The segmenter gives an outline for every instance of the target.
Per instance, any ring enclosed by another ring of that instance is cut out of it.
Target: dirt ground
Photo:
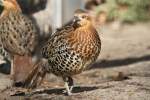
[[[98,60],[90,69],[74,77],[75,84],[76,84],[73,90],[73,96],[67,96],[62,93],[64,89],[63,85],[64,85],[62,79],[50,74],[46,78],[42,85],[37,89],[25,94],[23,93],[18,93],[19,96],[10,96],[14,90],[12,89],[5,89],[11,85],[11,82],[8,75],[0,74],[0,100],[25,100],[23,99],[30,100],[150,100],[150,23],[141,23],[129,25],[121,25],[118,29],[114,28],[114,24],[111,23],[101,27],[101,34],[100,34],[102,42],[102,50]]]

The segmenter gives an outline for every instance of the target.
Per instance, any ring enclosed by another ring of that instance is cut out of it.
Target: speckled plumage
[[[10,54],[5,50],[0,40],[0,56],[4,59],[11,60]]]
[[[54,34],[47,43],[46,46],[44,46],[42,53],[44,57],[48,59],[50,65],[49,67],[49,71],[59,76],[65,76],[63,77],[69,76],[80,73],[84,70],[85,70],[87,66],[88,66],[93,62],[95,61],[98,56],[100,52],[101,45],[99,37],[96,30],[93,28],[94,29],[89,29],[93,27],[90,26],[88,30],[84,29],[77,28],[70,25],[69,26],[65,26],[65,27],[57,31]]]
[[[37,77],[44,77],[45,72],[50,72],[58,76],[62,77],[65,83],[66,88],[68,95],[70,95],[72,90],[73,82],[72,76],[80,73],[83,71],[95,61],[99,55],[101,48],[101,42],[98,33],[92,24],[92,22],[90,16],[85,12],[81,10],[77,10],[75,13],[74,21],[68,25],[65,26],[59,29],[52,35],[48,41],[44,46],[42,50],[42,54],[45,59],[47,59],[49,65],[43,66],[43,63],[39,63],[31,73],[27,79],[26,84],[24,84],[28,87],[32,87],[31,88],[37,85],[42,82],[36,82],[39,81]]]
[[[11,66],[12,67],[11,70],[12,79],[14,80],[14,84],[15,83],[24,81],[25,78],[31,69],[33,65],[31,60],[32,58],[32,53],[33,53],[37,43],[38,36],[36,28],[32,21],[27,16],[23,14],[16,0],[0,0],[0,5],[4,8],[0,16],[0,38],[3,48],[12,56],[13,60]]]
[[[0,19],[0,29],[1,29],[0,31],[1,39],[3,46],[6,50],[12,54],[24,55],[28,55],[32,53],[34,48],[36,44],[36,42],[35,42],[37,38],[36,33],[35,35],[36,31],[36,30],[30,19],[24,15],[20,12],[14,12],[16,11],[12,12],[14,11],[11,12],[6,16]]]

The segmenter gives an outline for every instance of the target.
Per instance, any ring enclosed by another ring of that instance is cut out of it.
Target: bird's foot
[[[69,89],[71,92],[73,90],[74,86],[70,86]]]
[[[67,82],[65,82],[66,91],[65,89],[63,92],[63,93],[67,93],[67,95],[72,95],[72,92],[71,92],[73,88],[73,86],[70,87],[70,89]]]
[[[71,91],[63,90],[63,94],[65,94],[69,96],[73,94],[72,93]]]

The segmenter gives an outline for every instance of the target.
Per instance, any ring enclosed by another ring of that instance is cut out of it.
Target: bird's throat
[[[14,13],[21,12],[21,10],[17,9],[4,9],[1,14],[0,17],[1,20],[3,18],[9,16],[10,13]]]

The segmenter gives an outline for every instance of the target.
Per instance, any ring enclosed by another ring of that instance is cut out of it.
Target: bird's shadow
[[[64,93],[65,88],[54,88],[50,89],[45,89],[42,91],[36,91],[32,93],[31,94],[31,95],[38,94],[43,94],[44,93],[49,94],[62,95],[66,95],[66,93]],[[95,90],[99,88],[100,87],[94,86],[75,86],[72,91],[72,93],[81,93],[82,92]]]
[[[62,95],[68,95],[64,92],[65,90],[65,88],[50,88],[46,89],[42,88],[44,89],[36,89],[28,93],[22,92],[21,91],[15,94],[11,95],[12,96],[30,96],[42,94],[47,94],[51,95],[49,94]],[[95,90],[100,88],[97,86],[75,86],[72,91],[72,93],[79,93],[87,91],[90,91]]]
[[[92,66],[94,66],[89,69],[102,68],[107,68],[116,67],[120,67],[124,65],[128,65],[140,62],[145,61],[150,61],[150,55],[144,55],[140,57],[131,57],[120,59],[106,60],[102,60],[97,62],[92,65]]]

